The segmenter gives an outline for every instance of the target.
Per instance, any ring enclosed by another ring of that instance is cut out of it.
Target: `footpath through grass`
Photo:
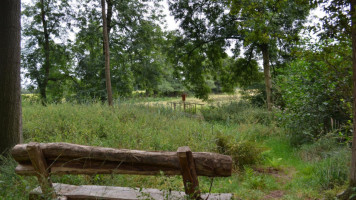
[[[212,192],[233,193],[236,199],[332,199],[343,187],[346,183],[348,172],[347,164],[350,153],[348,149],[335,143],[329,138],[325,138],[311,145],[301,147],[297,149],[290,146],[288,137],[283,130],[277,126],[271,114],[260,108],[255,108],[245,103],[235,103],[202,110],[200,117],[193,116],[161,107],[149,107],[136,104],[121,104],[112,109],[98,103],[83,105],[66,103],[62,104],[52,104],[45,107],[35,103],[23,102],[23,130],[25,142],[66,142],[87,145],[120,148],[148,150],[176,151],[179,146],[189,146],[194,151],[203,151],[224,153],[232,156],[236,165],[232,176],[227,178],[214,178]],[[70,184],[90,184],[179,190],[184,191],[181,176],[168,177],[164,176],[101,175],[89,176],[82,175],[78,176],[67,175],[65,176],[53,176],[53,181]],[[1,158],[0,175],[0,199],[28,199],[29,192],[39,185],[35,177],[24,177],[16,175],[14,171],[16,164],[11,158]],[[201,190],[209,193],[211,178],[200,177]]]

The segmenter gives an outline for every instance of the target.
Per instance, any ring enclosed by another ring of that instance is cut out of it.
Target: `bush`
[[[240,92],[242,98],[250,103],[254,106],[259,107],[266,107],[266,87],[264,82],[256,82],[247,87],[244,87]]]
[[[243,169],[245,165],[253,165],[259,162],[261,157],[261,154],[263,150],[264,149],[255,142],[249,141],[247,140],[237,141],[232,138],[232,136],[227,136],[219,134],[216,136],[216,140],[217,150],[218,152],[223,154],[230,155],[232,158],[235,166],[239,168],[239,169]]]
[[[239,123],[237,124],[246,123],[258,123],[266,125],[270,124],[273,118],[271,114],[266,110],[261,108],[255,107],[248,103],[243,101],[233,102],[210,107],[202,109],[201,112],[204,117],[205,121],[215,121],[227,123]]]
[[[315,140],[335,129],[339,129],[347,135],[351,133],[348,122],[351,118],[352,108],[351,110],[352,100],[352,75],[351,60],[347,58],[351,55],[349,45],[343,44],[337,44],[333,46],[322,46],[317,49],[309,50],[302,52],[300,58],[289,64],[287,68],[279,70],[276,87],[281,96],[284,106],[279,114],[279,119],[281,123],[292,135],[291,139],[293,144],[298,145]]]

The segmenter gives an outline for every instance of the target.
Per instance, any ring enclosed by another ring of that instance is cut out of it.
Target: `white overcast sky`
[[[175,22],[174,18],[170,13],[168,6],[168,0],[166,0],[163,2],[164,10],[164,14],[166,15],[167,29],[168,30],[173,30],[178,29],[179,24]]]

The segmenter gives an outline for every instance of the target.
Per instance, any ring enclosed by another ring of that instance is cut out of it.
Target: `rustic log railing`
[[[232,164],[232,159],[228,156],[214,153],[202,152],[193,152],[187,147],[182,147],[178,148],[177,152],[156,152],[133,150],[96,147],[65,143],[31,143],[16,145],[12,150],[12,155],[19,164],[15,169],[17,174],[37,176],[42,192],[50,194],[52,198],[56,198],[56,191],[50,179],[50,174],[126,174],[149,175],[158,175],[163,172],[166,175],[182,175],[185,189],[185,193],[194,199],[201,199],[201,195],[199,189],[199,184],[197,176],[222,177],[231,176]]]
[[[205,104],[190,102],[180,101],[182,102],[168,102],[167,105],[170,105],[171,109],[174,110],[178,109],[194,113],[197,113],[197,106],[200,106],[201,109]]]

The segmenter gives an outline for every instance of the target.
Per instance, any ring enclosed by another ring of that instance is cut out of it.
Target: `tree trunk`
[[[39,146],[43,153],[48,163],[51,167],[51,173],[60,173],[79,174],[77,173],[92,174],[100,173],[107,174],[112,174],[113,172],[125,174],[136,174],[147,175],[160,174],[160,171],[165,171],[165,175],[180,175],[180,162],[176,152],[145,151],[137,150],[119,149],[81,145],[66,143],[40,143]],[[198,175],[215,177],[218,176],[224,177],[231,176],[232,170],[232,160],[230,156],[207,152],[193,152],[192,155],[194,159],[196,171]],[[21,165],[17,167],[16,172],[20,174],[37,174],[29,164],[31,159],[27,149],[30,144],[17,145],[11,151],[13,158]]]
[[[265,44],[261,46],[261,50],[263,55],[263,60],[264,72],[265,80],[266,90],[267,100],[266,98],[267,106],[268,110],[271,111],[272,109],[272,88],[271,77],[269,59],[268,45],[266,44]]]
[[[109,46],[108,31],[107,26],[108,28],[107,21],[105,11],[106,11],[105,6],[105,0],[101,0],[102,7],[102,11],[103,29],[103,39],[104,45],[105,63],[105,73],[106,87],[108,98],[108,102],[109,106],[111,106],[113,105],[112,94],[111,86],[110,69],[110,55]]]
[[[2,0],[0,3],[0,139],[0,154],[5,153],[15,145],[22,141],[21,99],[20,62],[20,38],[21,34],[20,15],[20,0]]]
[[[107,17],[106,15],[107,23],[107,33],[108,37],[109,37],[111,30],[112,12],[113,14],[113,5],[112,0],[106,0],[107,4]]]
[[[353,99],[354,97],[353,104],[353,132],[352,153],[351,169],[350,173],[350,186],[355,188],[356,184],[356,99],[355,101],[356,93],[356,26],[355,28],[356,22],[355,13],[356,0],[351,0],[351,10],[352,32],[352,47],[353,57],[352,55],[353,63]]]
[[[44,35],[45,39],[44,43],[45,61],[44,66],[45,72],[44,77],[41,84],[39,84],[40,93],[43,106],[44,105],[46,105],[47,98],[46,95],[46,89],[48,82],[49,73],[50,65],[50,59],[49,61],[50,55],[49,40],[49,36],[45,14],[46,12],[44,8],[44,4],[43,0],[41,0],[41,17],[43,28]]]
[[[356,45],[356,13],[355,9],[356,4],[356,0],[351,0],[350,3],[351,26],[352,34],[351,32],[352,44],[352,55],[353,77],[353,132],[352,149],[351,164],[350,169],[349,186],[347,189],[337,196],[339,200],[345,200],[356,199],[355,197],[350,198],[353,194],[354,193],[354,189],[356,186],[356,98]]]

